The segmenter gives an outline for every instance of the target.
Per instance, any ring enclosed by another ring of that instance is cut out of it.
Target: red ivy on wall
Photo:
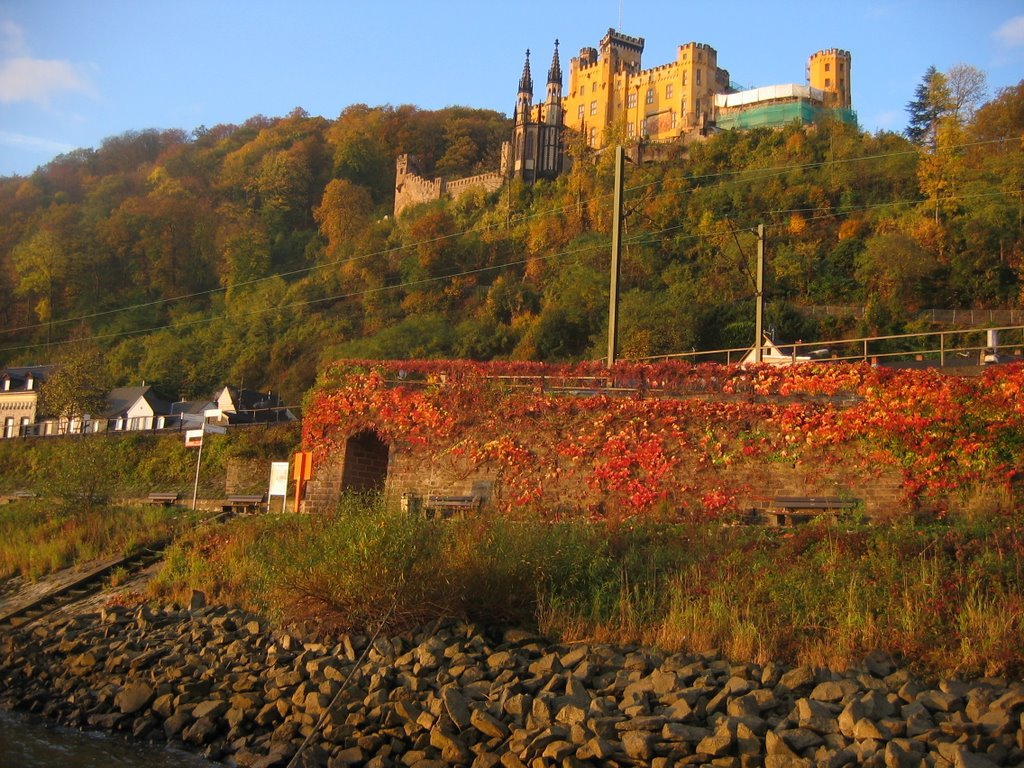
[[[838,454],[869,464],[901,467],[908,498],[919,501],[938,498],[975,483],[1011,483],[1024,455],[1024,365],[995,366],[976,378],[950,376],[933,370],[901,371],[860,365],[811,363],[783,367],[672,363],[646,365],[622,364],[609,371],[602,364],[550,365],[517,362],[419,361],[341,361],[326,371],[305,406],[304,443],[320,460],[339,448],[349,436],[364,430],[375,430],[384,440],[439,457],[453,455],[494,473],[501,483],[505,505],[543,510],[588,506],[595,515],[610,506],[625,515],[642,514],[684,494],[694,500],[691,511],[714,516],[731,508],[738,490],[713,485],[710,470],[750,461],[802,462]],[[581,488],[608,504],[587,505],[565,495]]]

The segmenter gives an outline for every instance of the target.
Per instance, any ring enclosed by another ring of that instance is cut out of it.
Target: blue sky
[[[98,147],[104,139],[130,130],[182,128],[241,122],[254,115],[281,116],[297,108],[333,119],[349,104],[413,104],[429,110],[455,104],[511,112],[526,47],[534,52],[535,87],[540,94],[555,38],[560,39],[563,70],[583,46],[595,46],[610,26],[645,39],[644,67],[673,61],[678,44],[694,41],[711,44],[734,81],[750,87],[804,81],[807,57],[819,49],[837,47],[852,51],[853,104],[863,129],[902,131],[906,124],[905,106],[929,65],[945,70],[957,63],[971,64],[987,73],[990,92],[1024,80],[1024,2],[1020,0],[851,0],[814,16],[825,4],[735,0],[712,2],[608,0],[528,0],[372,1],[159,0],[0,0],[0,176],[28,174],[60,153],[83,147]]]

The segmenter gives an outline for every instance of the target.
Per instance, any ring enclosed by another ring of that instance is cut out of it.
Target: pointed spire
[[[556,38],[554,45],[554,51],[550,68],[548,74],[548,84],[556,84],[561,87],[563,82],[562,77],[562,71],[560,65],[558,51],[559,42]]]
[[[528,48],[526,51],[526,58],[522,74],[519,85],[519,93],[529,93],[532,97],[533,91],[533,83],[530,68],[530,52]]]

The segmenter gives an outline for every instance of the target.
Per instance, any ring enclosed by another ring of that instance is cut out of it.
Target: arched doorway
[[[341,484],[342,490],[360,492],[383,491],[387,477],[389,458],[389,446],[373,430],[365,430],[347,438]]]

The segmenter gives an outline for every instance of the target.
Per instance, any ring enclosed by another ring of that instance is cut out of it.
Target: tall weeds
[[[388,512],[372,499],[349,499],[335,514],[321,517],[278,516],[231,523],[215,537],[206,534],[178,547],[161,578],[162,589],[207,589],[216,599],[233,600],[276,612],[282,618],[313,620],[327,627],[357,628],[370,626],[390,609],[392,630],[442,617],[460,617],[484,623],[526,625],[558,638],[651,643],[669,651],[718,649],[739,660],[800,662],[841,668],[878,649],[928,670],[950,674],[1024,672],[1024,588],[1021,565],[1024,543],[1020,521],[1007,518],[951,522],[925,529],[911,526],[869,526],[859,523],[813,523],[790,532],[745,527],[625,525],[612,529],[585,523],[553,523],[485,517],[440,523]]]

